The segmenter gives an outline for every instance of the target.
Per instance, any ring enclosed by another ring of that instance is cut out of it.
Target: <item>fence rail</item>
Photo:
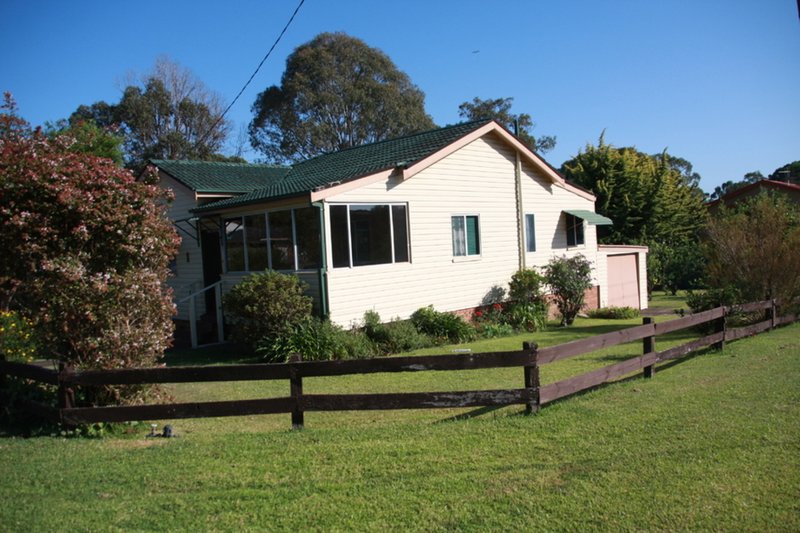
[[[731,308],[722,307],[661,323],[645,318],[642,325],[540,349],[534,343],[525,343],[520,351],[332,361],[302,361],[298,358],[288,363],[104,370],[76,370],[62,365],[58,371],[28,364],[0,361],[0,377],[13,376],[58,386],[59,406],[55,407],[29,401],[20,407],[28,411],[70,425],[87,423],[291,413],[293,427],[303,427],[305,411],[322,411],[451,408],[524,404],[528,413],[537,410],[543,405],[644,369],[644,377],[653,377],[657,363],[682,357],[694,351],[711,346],[723,347],[725,342],[756,334],[798,320],[796,315],[777,316],[775,301],[768,300]],[[470,370],[516,367],[522,368],[523,387],[518,389],[368,394],[303,394],[303,378],[375,373]],[[128,406],[76,407],[74,400],[75,387],[85,386],[233,381],[289,380],[290,393],[288,397],[242,400]],[[553,383],[541,386],[539,374],[541,365],[642,339],[642,355]],[[661,351],[656,351],[656,336],[708,323],[712,323],[718,331],[687,343]],[[740,328],[728,328],[726,319],[732,312],[755,313],[766,311],[767,319]]]

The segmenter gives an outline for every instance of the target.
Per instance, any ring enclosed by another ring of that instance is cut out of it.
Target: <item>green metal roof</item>
[[[258,190],[252,190],[244,195],[211,203],[194,210],[196,212],[207,212],[258,203],[276,199],[297,196],[393,168],[410,166],[424,159],[491,121],[487,119],[445,127],[399,138],[374,143],[319,156],[297,164],[280,180],[273,182],[267,186]]]
[[[575,216],[585,220],[590,224],[595,225],[612,225],[613,221],[609,218],[603,216],[591,211],[585,210],[563,210],[567,213]]]
[[[150,160],[151,163],[191,189],[200,193],[228,193],[235,194],[248,193],[254,190],[264,188],[281,179],[290,171],[290,167],[259,164],[177,160]]]

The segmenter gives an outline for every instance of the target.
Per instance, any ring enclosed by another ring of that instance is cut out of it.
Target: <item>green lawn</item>
[[[128,435],[100,439],[0,438],[0,522],[4,531],[102,530],[275,530],[279,531],[380,530],[442,531],[446,530],[653,531],[800,531],[800,325],[796,324],[660,368],[653,380],[633,379],[606,386],[544,408],[538,415],[524,416],[521,407],[470,410],[471,417],[455,418],[464,411],[399,411],[356,413],[307,413],[305,431],[288,431],[289,415],[174,421],[177,439],[146,439],[147,425],[135,426]],[[307,391],[446,390],[522,384],[521,370],[489,372],[386,374],[308,380]],[[287,394],[287,383],[238,383],[173,386],[178,400]],[[543,381],[548,382],[640,351],[640,342],[545,367]],[[542,345],[608,328],[607,322],[584,320],[568,332],[551,331],[533,336]],[[522,338],[498,340],[517,350]],[[676,337],[659,341],[659,348],[681,340]]]
[[[649,308],[665,308],[670,310],[681,309],[688,309],[685,302],[686,296],[686,291],[679,290],[676,295],[672,295],[664,291],[654,291],[651,299],[649,303]]]

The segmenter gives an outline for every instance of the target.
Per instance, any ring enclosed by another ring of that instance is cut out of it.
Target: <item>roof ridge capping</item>
[[[493,119],[481,119],[471,121],[456,123],[430,129],[402,135],[398,137],[394,137],[383,139],[362,145],[352,146],[329,152],[322,153],[296,163],[295,165],[301,165],[321,158],[367,148],[374,148],[386,143],[397,143],[419,137],[444,132],[456,128],[475,126],[475,129],[490,122],[497,122]]]
[[[183,166],[186,165],[202,165],[225,166],[256,167],[263,167],[281,169],[291,168],[291,165],[281,165],[269,163],[234,162],[226,161],[214,161],[187,159],[149,159],[148,163],[158,166],[163,165],[170,165],[174,164]]]

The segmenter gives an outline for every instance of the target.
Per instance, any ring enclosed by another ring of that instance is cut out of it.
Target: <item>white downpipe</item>
[[[523,271],[526,267],[525,229],[525,221],[523,207],[521,175],[521,157],[519,151],[516,151],[515,178],[515,185],[517,220],[519,260],[519,269]]]

